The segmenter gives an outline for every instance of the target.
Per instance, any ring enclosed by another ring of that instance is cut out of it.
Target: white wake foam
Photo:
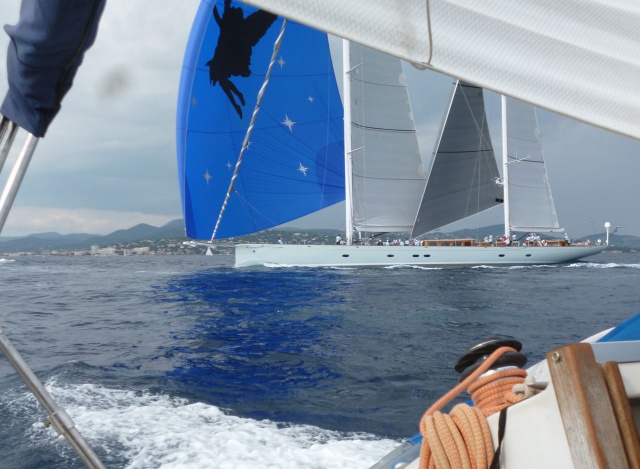
[[[409,264],[405,264],[407,265],[397,265],[387,266],[383,268],[391,270],[398,269],[407,269],[428,270],[443,270],[443,268],[441,267],[432,267]]]
[[[640,268],[640,264],[631,264],[609,263],[594,263],[584,262],[582,263],[577,263],[571,264],[566,267],[571,268],[597,268],[601,269],[622,268],[631,268],[638,269]]]
[[[112,389],[93,385],[60,385],[51,380],[46,387],[73,418],[77,427],[92,446],[105,448],[111,455],[115,452],[128,461],[127,468],[161,468],[165,469],[198,468],[365,468],[370,466],[398,445],[398,441],[377,439],[374,435],[334,432],[307,425],[289,425],[266,420],[260,421],[228,415],[217,407],[201,403],[190,403],[183,399],[147,393]],[[47,440],[59,438],[52,429],[47,430],[40,424],[34,424],[34,430]],[[31,401],[31,395],[23,397]]]

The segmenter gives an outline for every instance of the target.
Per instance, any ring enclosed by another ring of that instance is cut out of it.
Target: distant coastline
[[[160,227],[156,227],[146,224],[140,224],[127,229],[118,230],[108,235],[41,233],[22,237],[0,238],[0,255],[7,257],[30,255],[96,255],[100,256],[111,255],[203,255],[207,250],[202,246],[194,245],[184,234],[184,228],[182,219],[176,219]],[[213,250],[213,254],[232,254],[234,243],[276,243],[280,238],[287,244],[333,244],[338,230],[327,230],[292,228],[275,229],[240,237],[222,240],[214,243],[218,249]],[[478,239],[489,233],[501,233],[502,225],[493,225],[486,227],[462,230],[446,233],[433,233],[428,236],[433,239],[464,238]],[[640,237],[616,234],[612,239],[612,245],[608,251],[633,252],[640,251]],[[576,242],[589,238],[593,242],[605,237],[604,233],[576,238]],[[388,237],[407,237],[406,233],[388,234]]]

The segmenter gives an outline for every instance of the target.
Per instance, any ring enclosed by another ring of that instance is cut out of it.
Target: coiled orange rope
[[[493,446],[490,432],[486,417],[495,413],[525,398],[514,395],[511,390],[514,385],[523,383],[526,376],[526,371],[515,368],[495,372],[477,381],[475,380],[487,371],[504,353],[517,351],[510,347],[501,347],[490,355],[480,367],[473,372],[463,381],[433,404],[426,412],[420,422],[420,430],[423,436],[423,440],[420,457],[420,469],[456,469],[489,468],[493,458]],[[456,405],[448,416],[439,411],[467,387],[476,407],[463,404]]]

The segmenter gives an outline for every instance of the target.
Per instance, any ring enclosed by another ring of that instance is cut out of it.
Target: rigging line
[[[483,89],[480,87],[465,84],[461,84],[460,87],[463,96],[470,112],[479,134],[480,138],[480,142],[481,148],[477,151],[478,155],[481,152],[489,151],[493,153],[494,149],[492,143],[485,138],[484,132],[485,126],[488,130],[488,124],[486,114],[486,109],[483,113],[482,120],[482,126],[477,121],[475,114],[474,114],[464,89],[466,87],[480,89],[483,96]],[[483,98],[483,110],[485,109],[484,102],[484,95]],[[482,146],[483,144],[486,145],[486,151]],[[495,161],[495,156],[493,158]]]
[[[274,226],[278,224],[277,222],[266,215],[261,211],[251,204],[247,198],[244,198],[241,194],[236,191],[236,194],[241,201],[245,203],[247,207],[248,207],[255,212],[255,214],[262,216],[263,218],[267,220]],[[261,229],[257,224],[254,220],[254,226],[259,229]],[[250,212],[249,214],[253,220],[255,217],[254,218]]]
[[[368,202],[369,198],[369,187],[368,166],[369,160],[367,153],[368,136],[367,132],[362,132],[362,155],[363,169],[362,196],[364,203],[360,201],[361,218],[366,222],[362,226],[367,230],[371,215]],[[365,57],[365,51],[364,47],[360,47],[359,67],[362,71],[361,75],[362,79],[359,89],[362,106],[362,118],[363,128],[368,128],[367,109],[369,103],[365,98],[365,77],[369,69],[363,65]],[[352,117],[352,125],[359,126],[354,122]],[[353,155],[351,155],[352,160],[353,162]]]
[[[482,122],[480,123],[477,119],[470,104],[469,99],[463,88],[467,85],[460,84],[460,90],[467,108],[471,115],[476,128],[476,130],[479,136],[479,147],[475,152],[471,151],[468,153],[475,153],[478,157],[482,156],[483,147],[485,144],[492,153],[493,151],[493,146],[485,139],[484,132],[486,121],[486,112],[482,112]],[[478,184],[476,202],[476,213],[480,213],[480,196],[481,186]],[[480,168],[478,158],[476,158],[476,163],[474,166],[474,176],[477,176],[479,182],[480,180],[480,175],[476,173]],[[467,211],[472,202],[472,190],[468,192],[466,205]],[[472,88],[480,88],[475,86]]]
[[[237,178],[244,154],[248,147],[250,135],[253,129],[264,93],[279,51],[281,46],[282,40],[288,19],[284,18],[280,32],[275,42],[272,55],[263,84],[259,91],[256,103],[249,126],[248,126],[240,153],[223,203],[211,237],[212,242],[214,239],[231,194],[234,190],[234,183]]]
[[[357,224],[362,229],[367,232],[369,215],[367,200],[368,193],[367,184],[368,180],[367,169],[367,137],[366,132],[361,132],[358,142],[361,146],[357,148],[352,148],[354,142],[353,131],[354,127],[366,129],[364,125],[358,124],[354,118],[354,108],[352,105],[349,124],[345,120],[345,125],[349,125],[352,129],[350,151],[344,156],[351,159],[351,174],[344,176],[350,178],[352,183],[352,206],[351,217],[355,226],[357,221],[365,221]],[[354,81],[358,82],[356,93],[358,93],[357,102],[361,103],[360,107],[356,108],[358,121],[365,123],[366,115],[364,93],[364,79],[366,68],[364,64],[364,46],[358,45],[356,50],[350,42],[349,47],[349,64],[350,68],[347,73],[348,77],[348,85],[350,89],[351,101],[353,101],[354,91]],[[356,80],[353,73],[357,68],[363,79]],[[354,160],[355,151],[360,153],[360,158]],[[351,107],[351,102],[343,104]],[[351,64],[357,61],[357,66]],[[356,171],[361,167],[361,172]]]
[[[322,189],[320,195],[319,193],[318,207],[322,208],[322,204],[325,199],[328,169],[327,163],[329,152],[329,145],[331,121],[330,117],[332,112],[331,105],[330,107],[331,100],[328,99],[327,107],[329,112],[328,111],[325,123],[325,149],[323,162],[322,181]],[[326,96],[331,96],[330,90],[332,81],[330,77],[334,77],[335,76],[332,70],[332,60],[329,60],[327,67],[327,72],[326,76],[330,78],[326,80]],[[327,35],[327,48],[329,40]],[[329,52],[329,58],[331,59],[331,55]]]
[[[555,207],[551,190],[551,186],[548,172],[546,168],[543,144],[538,120],[536,107],[532,105],[536,131],[536,141],[540,146],[540,158],[543,165],[543,170],[546,190],[548,197],[547,204],[551,209],[552,215],[556,220],[556,225],[560,226],[559,225],[559,221],[557,219],[557,213]]]

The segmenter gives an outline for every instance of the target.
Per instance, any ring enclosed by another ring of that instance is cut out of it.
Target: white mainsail
[[[560,227],[553,200],[546,170],[538,124],[534,107],[512,98],[504,97],[503,111],[506,115],[506,128],[501,129],[506,133],[506,162],[504,166],[507,176],[506,180],[508,185],[508,205],[507,224],[510,231],[559,231]]]
[[[418,236],[443,226],[473,215],[500,204],[503,198],[502,190],[495,182],[500,177],[490,136],[484,104],[483,90],[479,87],[456,80],[449,108],[444,121],[432,161],[427,183],[411,236]]]
[[[405,79],[400,59],[354,43],[350,43],[350,71],[349,75],[351,110],[351,159],[354,226],[360,231],[375,232],[407,232],[411,230],[426,181]]]
[[[640,4],[631,1],[604,2],[600,0],[562,1],[551,0],[462,2],[453,0],[324,0],[320,3],[295,0],[243,0],[247,3],[407,60],[418,65],[469,81],[478,85],[622,134],[640,138],[640,126],[637,121],[640,110],[640,31]]]

